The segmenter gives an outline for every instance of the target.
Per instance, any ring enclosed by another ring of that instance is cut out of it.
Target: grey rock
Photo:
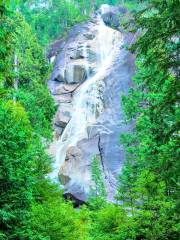
[[[72,183],[74,184],[69,184],[68,190],[67,191],[65,190],[66,195],[67,193],[71,193],[75,198],[84,202],[86,202],[88,198],[87,196],[88,196],[86,192],[85,191],[85,190],[81,185],[77,183]]]
[[[92,33],[85,33],[84,36],[89,40],[93,40],[96,36]]]
[[[58,124],[57,126],[55,122],[54,126],[55,134],[55,139],[60,139],[58,138],[62,135],[64,128],[59,126]]]
[[[60,73],[54,78],[54,81],[63,82],[64,82],[64,76],[63,78],[62,73],[58,72]]]
[[[56,126],[58,126],[62,128],[65,128],[68,122],[70,121],[71,115],[69,111],[65,109],[61,108],[59,108],[58,112],[56,114],[55,119],[54,121]]]
[[[59,95],[70,94],[72,93],[78,88],[79,84],[60,84],[60,85],[56,87],[56,89],[55,94]]]
[[[66,185],[71,179],[70,177],[63,174],[59,174],[59,179],[62,185]]]
[[[70,55],[70,59],[74,59],[75,60],[79,59],[83,59],[84,57],[83,49],[79,49],[72,51],[72,53]]]
[[[77,83],[81,83],[85,81],[87,77],[87,75],[86,70],[84,65],[72,64],[71,63],[65,71],[65,79],[66,83],[71,84]]]
[[[101,14],[102,18],[106,25],[107,25],[113,28],[118,29],[119,29],[120,25],[120,16],[127,14],[127,9],[121,6],[117,7],[106,5],[108,4],[103,4],[100,9],[99,12]]]
[[[62,103],[71,103],[72,101],[72,94],[62,94],[60,95],[55,95],[54,97],[55,101],[58,105]]]
[[[102,15],[103,20],[105,23],[107,25],[111,27],[118,28],[120,24],[120,22],[119,18],[117,14],[113,12],[108,12]]]
[[[89,63],[95,63],[97,60],[97,53],[90,49],[88,49],[87,52],[87,56]]]
[[[73,147],[69,147],[67,151],[65,161],[70,161],[75,160],[75,161],[79,158],[81,157],[81,152],[79,148],[77,147],[71,146]]]

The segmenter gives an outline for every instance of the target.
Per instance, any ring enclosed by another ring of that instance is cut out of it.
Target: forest
[[[180,212],[179,175],[180,169],[179,152],[179,122],[180,118],[179,97],[180,86],[179,75],[179,48],[180,4],[179,0],[59,0],[0,0],[0,239],[5,240],[120,240],[178,240],[180,236]],[[93,156],[91,166],[91,175],[93,186],[89,193],[87,201],[77,208],[72,201],[64,198],[64,191],[57,182],[52,181],[48,176],[53,170],[53,159],[48,153],[47,148],[53,140],[54,131],[52,122],[57,110],[57,105],[48,88],[48,83],[54,66],[47,57],[53,43],[59,39],[66,39],[70,30],[76,25],[89,21],[93,24],[94,13],[99,9],[102,4],[108,4],[115,7],[120,6],[128,12],[127,20],[119,16],[119,21],[124,34],[129,31],[136,36],[136,40],[129,46],[123,47],[135,57],[135,71],[127,94],[123,94],[119,100],[122,104],[125,124],[132,124],[132,130],[118,134],[118,140],[125,152],[125,159],[121,170],[118,174],[116,194],[113,201],[108,201],[105,179],[102,173],[101,156]]]

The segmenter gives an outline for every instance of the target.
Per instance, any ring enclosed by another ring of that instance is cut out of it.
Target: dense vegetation
[[[133,26],[135,31],[141,28],[141,33],[131,50],[137,54],[137,70],[133,80],[135,85],[122,100],[127,121],[135,121],[135,127],[132,133],[121,136],[121,140],[126,148],[127,155],[123,170],[119,178],[119,183],[117,199],[123,203],[119,205],[106,202],[106,195],[97,156],[94,158],[92,166],[92,177],[95,183],[88,205],[83,207],[78,211],[73,209],[72,203],[63,201],[61,190],[47,179],[46,175],[51,171],[51,160],[44,149],[52,137],[51,121],[55,111],[55,106],[46,86],[50,68],[44,55],[44,51],[42,47],[63,34],[74,24],[85,20],[93,9],[104,3],[115,4],[119,1],[91,1],[75,0],[71,2],[54,0],[50,1],[0,1],[0,194],[0,239],[69,240],[124,240],[133,239],[166,240],[179,238],[179,172],[180,168],[178,160],[179,152],[178,148],[179,132],[179,109],[178,52],[179,0],[152,0],[146,1],[146,8],[135,13]],[[134,1],[124,1],[131,9],[135,9]],[[40,3],[48,2],[52,6],[40,8]]]
[[[36,35],[41,45],[46,46],[49,42],[54,40],[65,35],[67,32],[74,24],[87,20],[91,13],[101,5],[102,3],[115,4],[119,1],[115,0],[98,0],[94,1],[90,0],[75,0],[71,1],[63,0],[54,0],[50,1],[44,0],[45,1],[27,0],[20,0],[18,6],[19,9],[25,17],[26,21],[30,24],[33,31]]]
[[[180,167],[178,159],[179,153],[178,147],[179,135],[178,123],[180,115],[178,97],[179,86],[178,63],[178,36],[179,16],[178,11],[179,5],[179,1],[170,1],[151,1],[147,8],[135,15],[136,29],[141,29],[142,31],[140,36],[131,49],[137,53],[137,72],[134,78],[135,87],[131,89],[128,97],[123,97],[124,107],[127,116],[127,120],[132,120],[136,119],[136,125],[133,133],[121,137],[122,142],[124,142],[127,152],[127,160],[122,174],[120,178],[119,198],[123,200],[125,206],[129,208],[138,226],[137,239],[178,239],[179,221],[178,223],[179,209],[179,173]]]

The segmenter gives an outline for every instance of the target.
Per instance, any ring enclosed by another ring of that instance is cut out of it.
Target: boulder
[[[79,148],[77,147],[72,146],[68,148],[66,155],[65,161],[70,161],[75,160],[81,157],[81,152]]]
[[[77,83],[81,83],[85,81],[87,77],[87,73],[86,70],[85,65],[73,64],[69,64],[68,68],[65,71],[65,79],[66,83],[71,84]]]
[[[56,139],[60,139],[58,138],[62,135],[64,128],[61,127],[55,124],[54,123],[54,128],[55,132],[54,137]]]
[[[84,50],[82,45],[82,48],[78,49],[76,50],[78,51],[74,51],[70,54],[70,58],[74,60],[86,59],[86,61],[90,62],[88,63],[96,62],[97,60],[97,53],[93,50],[92,50],[90,45],[87,45],[86,48],[86,53]]]
[[[72,51],[70,55],[70,59],[74,59],[75,60],[79,59],[83,59],[84,57],[83,49],[82,48],[78,48],[77,50]]]
[[[63,174],[59,174],[59,179],[62,185],[66,185],[71,179],[70,177]]]
[[[71,175],[72,171],[74,171],[79,165],[79,163],[81,159],[81,151],[78,147],[72,146],[70,147],[69,147],[66,153],[65,163],[61,166],[61,168],[59,172],[59,178],[61,182],[63,185],[67,185],[71,179],[69,176]]]
[[[103,13],[102,18],[105,24],[111,27],[118,28],[120,24],[120,22],[119,18],[117,14],[113,12],[108,12],[104,14]]]
[[[63,73],[61,72],[59,72],[55,77],[53,80],[59,82],[64,82],[64,80]]]
[[[63,128],[65,128],[67,124],[70,120],[71,116],[70,111],[67,110],[62,108],[59,108],[59,109],[56,114],[54,122],[56,126]]]
[[[67,200],[73,201],[72,202],[74,208],[78,208],[82,205],[86,204],[86,202],[82,200],[79,199],[72,194],[67,192],[63,194],[64,198]]]
[[[85,67],[81,65],[74,65],[74,76],[73,74],[74,78],[74,82],[76,83],[77,82],[82,82],[86,79],[87,75]]]
[[[70,94],[72,93],[78,88],[79,84],[62,84],[57,87],[56,88],[56,94],[59,95]]]
[[[84,35],[86,39],[91,40],[92,40],[96,37],[95,34],[91,33],[85,33]]]
[[[64,88],[67,92],[72,93],[78,88],[79,84],[73,84],[69,85],[65,84],[64,87]]]
[[[87,61],[88,59],[89,63],[93,63],[97,62],[97,53],[91,49],[87,49]]]
[[[118,28],[120,26],[119,15],[122,11],[124,14],[124,9],[115,7],[105,4],[103,4],[100,9],[99,11],[103,20],[105,24],[113,28]]]
[[[72,94],[70,93],[66,93],[68,94],[55,95],[54,97],[55,101],[58,105],[62,103],[71,103],[72,101]]]
[[[87,200],[87,193],[85,193],[85,189],[81,187],[78,183],[72,183],[74,184],[70,184],[68,188],[69,189],[65,191],[65,194],[71,195],[72,196],[72,200],[76,199],[81,202],[86,202]]]
[[[124,7],[120,6],[118,9],[118,12],[121,14],[125,14],[129,11]]]

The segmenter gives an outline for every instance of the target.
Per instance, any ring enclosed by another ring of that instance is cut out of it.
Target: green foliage
[[[0,3],[0,45],[0,90],[6,78],[7,82],[10,76],[9,71],[10,67],[11,69],[10,58],[12,50],[12,44],[11,46],[12,36],[12,23],[8,17],[9,13],[9,12],[5,4],[6,3]]]
[[[37,81],[41,81],[47,77],[48,69],[47,63],[43,55],[42,49],[41,48],[38,44],[36,39],[32,33],[28,25],[22,20],[21,24],[17,22],[18,26],[16,30],[17,41],[16,44],[17,55],[19,63],[19,75],[20,81],[22,78],[22,83],[26,82],[30,79],[35,80],[33,79],[37,79]],[[17,17],[16,16],[16,21],[17,21]]]
[[[61,200],[63,199],[56,197],[58,198],[51,198],[43,203],[38,204],[38,203],[33,204],[31,211],[31,223],[30,221],[31,228],[30,230],[32,234],[31,239],[66,239],[71,240],[78,239],[82,240],[87,239],[86,237],[87,235],[84,226],[84,220],[81,219],[81,213],[75,212],[71,204],[66,203]]]
[[[47,139],[51,139],[52,135],[52,125],[51,121],[55,113],[54,101],[53,100],[48,90],[44,85],[40,84],[35,84],[32,86],[30,86],[28,90],[24,87],[15,92],[14,90],[11,95],[12,96],[13,95],[24,107],[26,110],[30,121],[36,134],[43,137]]]
[[[117,206],[113,204],[107,204],[104,207],[91,213],[91,217],[92,221],[90,231],[90,235],[93,240],[97,239],[100,240],[111,240],[109,239],[116,240],[120,240],[133,239],[133,234],[134,236],[133,229],[133,223],[132,223],[130,218],[128,217],[127,216],[126,212],[119,206]]]
[[[21,85],[29,84],[31,82],[39,82],[44,83],[48,75],[48,71],[49,67],[48,68],[47,62],[43,54],[42,48],[41,48],[31,30],[30,26],[28,25],[20,14],[15,14],[12,18],[15,30],[14,34],[13,35],[13,42],[15,50],[14,54],[16,54],[18,61],[18,71],[17,76],[13,76],[18,79],[18,84]]]
[[[44,4],[37,1],[20,1],[19,7],[26,20],[31,26],[39,41],[42,46],[49,44],[49,42],[63,36],[67,30],[75,24],[83,21],[88,18],[82,14],[80,9],[73,2],[64,0],[54,0],[50,1],[44,1]]]
[[[10,101],[3,101],[0,105],[0,152],[1,150],[0,159],[0,187],[1,191],[0,206],[0,213],[1,231],[4,236],[4,238],[13,239],[19,236],[24,236],[21,230],[27,223],[32,202],[35,196],[40,194],[37,187],[43,179],[46,174],[50,172],[50,160],[46,153],[42,144],[38,138],[34,136],[32,128],[27,114],[21,104]]]
[[[13,231],[15,227],[19,227],[27,216],[27,210],[31,202],[32,198],[32,190],[34,182],[32,177],[33,165],[33,160],[29,156],[31,150],[32,136],[32,129],[26,113],[20,104],[16,104],[11,101],[0,104],[0,153],[0,187],[1,191],[0,206],[0,217],[1,227],[3,228],[3,232],[6,236]]]
[[[145,6],[147,1],[148,2],[148,0],[146,1],[144,0],[145,1],[137,0],[122,0],[122,4],[131,12],[133,12],[131,13],[139,11],[142,10]]]
[[[93,184],[90,191],[89,202],[90,206],[92,209],[101,208],[105,202],[106,197],[106,193],[104,181],[101,168],[100,161],[100,157],[98,156],[94,156],[92,162],[91,166],[92,180]]]
[[[1,83],[0,122],[0,188],[1,192],[0,205],[0,236],[4,239],[25,239],[25,229],[29,220],[32,203],[40,194],[38,186],[39,186],[51,168],[51,162],[45,150],[45,146],[42,143],[42,137],[51,138],[51,123],[54,112],[54,103],[45,85],[49,67],[43,55],[43,52],[30,28],[21,15],[10,11],[11,5],[5,6],[5,3],[1,3],[1,8],[0,23],[2,27],[0,36],[1,40],[0,49],[1,62],[0,69]],[[16,55],[18,62],[17,66],[14,65],[14,59]],[[13,90],[15,82],[17,83],[17,89]]]
[[[86,21],[93,12],[93,11],[98,9],[101,4],[109,4],[114,5],[118,3],[118,0],[76,0],[72,1],[62,0],[51,0],[53,1],[44,0],[43,2],[32,0],[26,1],[20,0],[19,4],[19,8],[26,20],[31,26],[39,41],[42,46],[47,46],[51,42],[55,40],[60,37],[63,37],[70,28],[74,25],[81,22]]]
[[[9,90],[10,94],[7,94],[7,98],[10,99],[14,98],[20,102],[25,108],[27,112],[32,126],[37,134],[50,139],[52,135],[51,124],[51,120],[54,114],[55,110],[54,104],[53,100],[48,91],[46,84],[46,80],[49,74],[49,67],[43,53],[43,51],[36,39],[29,26],[20,14],[12,14],[8,16],[6,24],[8,28],[10,23],[12,20],[13,31],[12,38],[10,43],[14,48],[10,55],[10,67],[6,69],[6,73],[9,77],[4,79],[2,86],[6,87]],[[9,87],[14,87],[15,82],[17,82],[17,87],[16,91],[12,91]],[[15,72],[14,59],[16,55],[17,61],[16,71]],[[4,39],[4,45],[6,42]]]
[[[73,209],[72,204],[63,200],[62,191],[46,177],[51,170],[51,160],[45,150],[45,144],[52,136],[51,123],[55,110],[54,103],[47,89],[46,82],[49,72],[49,68],[42,49],[38,43],[37,36],[41,44],[45,45],[57,37],[62,35],[75,23],[86,20],[90,13],[102,3],[116,4],[116,1],[85,1],[79,0],[71,2],[54,0],[48,1],[48,5],[41,5],[39,1],[20,1],[0,1],[0,133],[0,239],[72,240],[76,239],[85,240],[107,240],[148,239],[161,240],[178,239],[179,235],[179,163],[178,159],[179,153],[178,147],[179,135],[179,107],[178,98],[179,92],[178,69],[178,50],[179,18],[178,13],[179,1],[175,0],[153,0],[139,7],[148,7],[135,15],[135,23],[136,29],[141,29],[141,33],[131,50],[137,54],[137,71],[134,77],[134,88],[130,90],[129,95],[122,98],[127,121],[136,121],[134,131],[130,134],[125,134],[120,138],[126,149],[126,161],[119,179],[119,190],[117,198],[122,206],[106,202],[106,194],[99,157],[93,157],[92,168],[92,179],[94,183],[87,206],[77,211]]]
[[[22,230],[20,237],[27,239],[34,239],[38,240],[47,239],[56,239],[54,240],[67,239],[72,240],[77,238],[81,240],[88,239],[87,224],[88,226],[88,214],[85,209],[80,212],[75,211],[71,203],[69,202],[65,202],[62,197],[62,191],[59,190],[59,186],[51,182],[47,179],[43,179],[45,180],[38,181],[36,185],[36,196],[35,201],[32,202],[30,212],[29,218]]]
[[[7,9],[7,13],[2,15],[0,20],[1,28],[1,41],[0,52],[1,60],[0,69],[1,87],[9,87],[13,86],[16,78],[19,87],[33,82],[45,83],[45,81],[48,76],[49,71],[49,67],[43,53],[43,51],[34,35],[31,30],[29,25],[24,21],[23,17],[19,14],[10,12]],[[17,59],[17,67],[15,64],[15,56]],[[17,69],[15,72],[15,67]]]
[[[135,233],[134,231],[135,227],[132,219],[128,216],[126,210],[121,207],[112,203],[107,203],[106,198],[106,193],[104,183],[102,176],[102,171],[100,167],[100,160],[98,156],[94,156],[92,164],[92,178],[94,185],[92,188],[89,200],[89,219],[90,217],[88,231],[89,229],[90,239],[95,240],[95,239],[104,240],[119,240],[134,239]]]
[[[152,0],[146,8],[135,15],[135,19],[136,29],[141,29],[141,33],[135,44],[130,48],[137,54],[137,71],[134,79],[135,87],[129,91],[129,95],[123,97],[124,108],[128,121],[136,119],[136,124],[132,134],[122,136],[121,140],[124,144],[127,154],[127,159],[122,173],[120,177],[118,198],[122,200],[124,205],[130,209],[136,224],[136,239],[178,239],[178,215],[176,211],[178,204],[179,188],[178,186],[180,165],[178,159],[179,152],[178,147],[178,130],[179,132],[178,123],[179,116],[178,103],[178,93],[179,85],[177,64],[178,44],[177,39],[179,28],[177,8],[179,8],[179,1],[164,1]]]

